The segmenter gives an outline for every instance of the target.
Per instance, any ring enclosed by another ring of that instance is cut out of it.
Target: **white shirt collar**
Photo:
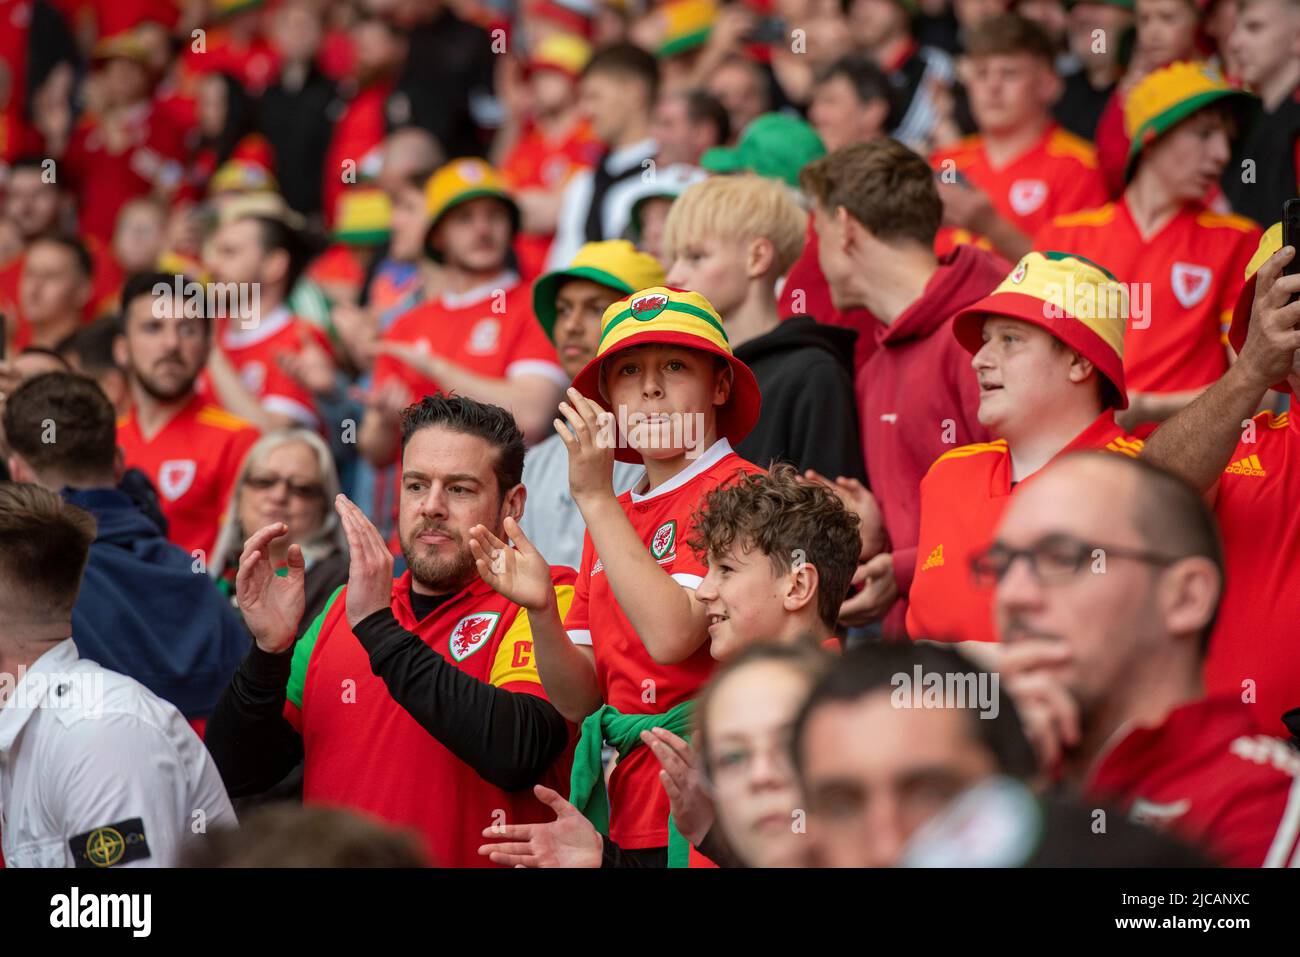
[[[458,294],[448,291],[442,293],[440,297],[443,305],[450,309],[458,309],[471,306],[489,297],[498,289],[509,291],[517,285],[520,277],[514,271],[505,270],[486,282]]]
[[[260,342],[274,335],[291,322],[293,317],[286,304],[282,304],[248,328],[242,328],[240,324],[243,320],[238,317],[228,317],[223,320],[222,345],[228,348],[243,348]]]
[[[606,167],[611,173],[616,173],[639,164],[647,158],[652,157],[658,152],[658,142],[653,138],[647,138],[619,149],[610,153],[604,162]]]
[[[28,689],[32,674],[44,675],[61,670],[70,670],[80,658],[73,639],[67,638],[50,648],[28,667],[0,710],[0,753],[8,751],[36,710],[30,707]]]
[[[673,477],[647,493],[642,494],[633,489],[630,493],[632,503],[644,502],[669,493],[685,485],[699,475],[711,468],[733,451],[727,439],[724,437],[719,439],[706,451]]]

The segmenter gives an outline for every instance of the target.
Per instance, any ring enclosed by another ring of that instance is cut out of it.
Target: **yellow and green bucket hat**
[[[344,191],[338,202],[333,237],[336,241],[351,245],[366,246],[381,245],[387,241],[390,233],[392,209],[390,199],[383,190],[373,187],[360,186]]]
[[[501,176],[492,166],[482,159],[470,157],[452,160],[436,171],[428,180],[425,187],[425,198],[429,221],[425,240],[426,250],[436,261],[439,257],[429,244],[430,237],[442,217],[451,209],[470,200],[482,197],[491,197],[502,201],[508,208],[512,223],[512,231],[519,231],[520,211]]]
[[[556,300],[560,286],[569,280],[584,279],[609,288],[624,296],[645,288],[662,284],[665,277],[662,265],[653,256],[639,251],[628,240],[608,240],[584,244],[565,268],[545,274],[537,279],[533,287],[533,302],[535,315],[548,336],[552,337],[556,318]]]
[[[1084,257],[1062,252],[1032,252],[1021,258],[1011,273],[986,297],[959,311],[954,318],[953,331],[960,344],[973,356],[983,345],[982,331],[986,319],[996,315],[1024,321],[1041,328],[1090,361],[1113,388],[1109,397],[1112,406],[1120,410],[1128,406],[1123,367],[1123,342],[1129,311],[1128,291],[1109,271]]]
[[[749,366],[734,356],[720,316],[705,297],[695,292],[659,285],[643,289],[610,305],[602,318],[601,335],[596,355],[573,380],[573,387],[606,410],[613,411],[604,392],[601,370],[604,361],[619,352],[635,346],[650,344],[674,345],[699,350],[724,359],[732,371],[732,385],[728,401],[717,410],[717,432],[734,446],[748,435],[758,421],[761,405],[760,389]],[[622,442],[615,455],[621,461],[640,462],[641,458],[635,449],[622,447]]]
[[[1228,101],[1238,112],[1240,119],[1245,120],[1258,101],[1254,95],[1229,84],[1218,67],[1204,62],[1178,61],[1152,72],[1137,84],[1124,101],[1124,118],[1125,130],[1130,139],[1130,148],[1126,166],[1126,178],[1131,178],[1140,154],[1157,139],[1176,125],[1196,112],[1218,101]]]

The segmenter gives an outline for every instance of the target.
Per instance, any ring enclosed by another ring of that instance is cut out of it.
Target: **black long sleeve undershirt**
[[[274,655],[264,651],[254,643],[224,692],[206,726],[204,739],[232,799],[262,794],[281,781],[303,758],[302,738],[283,715],[287,686],[292,662],[292,651]]]
[[[392,697],[425,729],[487,781],[507,791],[523,790],[535,784],[568,744],[569,728],[560,713],[543,698],[496,688],[457,669],[414,634],[400,626],[389,609],[382,609],[360,622],[353,631],[369,655],[373,672],[386,683]],[[205,740],[232,798],[260,794],[282,780],[303,757],[301,736],[282,715],[293,654],[270,654],[253,645],[219,702],[206,729]]]
[[[359,622],[353,630],[370,657],[373,674],[383,679],[395,701],[435,738],[490,783],[509,792],[533,787],[569,743],[569,727],[556,708],[544,699],[530,694],[505,691],[464,673],[396,621],[390,608],[384,608]]]

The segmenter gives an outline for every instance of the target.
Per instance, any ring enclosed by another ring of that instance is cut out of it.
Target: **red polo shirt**
[[[1115,803],[1134,820],[1168,831],[1204,850],[1230,867],[1298,867],[1300,860],[1296,847],[1300,826],[1300,757],[1281,739],[1256,733],[1249,710],[1235,694],[1204,699],[1172,710],[1158,726],[1122,729],[1092,767],[1085,789],[1086,797]]]
[[[975,586],[970,569],[970,558],[992,541],[997,527],[1013,493],[1011,456],[1005,439],[988,443],[968,445],[943,454],[932,466],[920,485],[920,533],[906,621],[908,634],[915,639],[995,641],[991,591]],[[1144,443],[1126,434],[1116,423],[1109,409],[1059,451],[1053,459],[1077,450],[1104,449],[1136,458]],[[1040,472],[1035,472],[1014,486],[1021,489]]]

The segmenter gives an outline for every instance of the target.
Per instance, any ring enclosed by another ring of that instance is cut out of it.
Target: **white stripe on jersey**
[[[1287,861],[1287,856],[1296,843],[1297,836],[1300,832],[1300,777],[1295,777],[1278,831],[1262,866],[1266,868],[1300,867],[1300,849]]]

